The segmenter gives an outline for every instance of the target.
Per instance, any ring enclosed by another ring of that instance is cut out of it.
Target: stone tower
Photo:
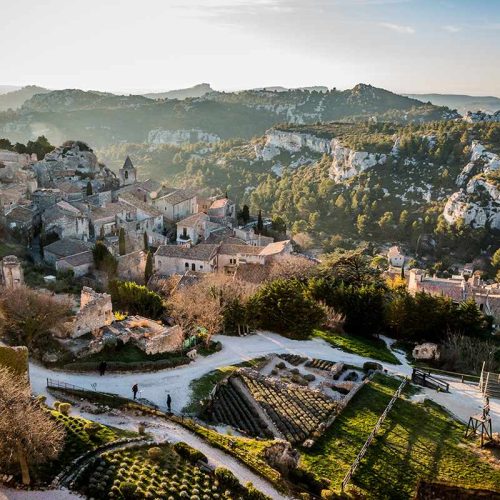
[[[137,181],[137,170],[134,166],[129,156],[127,156],[123,166],[119,171],[120,186],[125,186],[133,184]]]
[[[22,267],[20,262],[18,258],[14,255],[10,255],[3,258],[1,265],[1,271],[2,283],[5,287],[10,288],[19,288],[24,284],[24,280]]]

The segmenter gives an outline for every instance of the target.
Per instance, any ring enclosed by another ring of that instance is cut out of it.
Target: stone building
[[[44,247],[43,252],[45,262],[54,266],[58,260],[82,253],[91,250],[92,246],[91,244],[80,240],[70,239],[61,239],[63,240],[58,240]]]
[[[72,204],[63,200],[45,210],[42,216],[42,223],[45,234],[56,234],[60,239],[67,238],[79,239],[85,241],[89,240],[90,232],[89,217],[86,208],[80,204]]]
[[[166,187],[162,187],[160,191],[153,197],[151,203],[155,207],[162,213],[165,219],[172,222],[176,222],[196,213],[198,209],[197,198],[196,193],[190,190],[180,189],[175,189]]]
[[[399,246],[393,246],[388,250],[387,257],[388,261],[391,266],[396,267],[403,267],[405,262],[405,256],[403,252],[401,250]]]
[[[227,198],[224,198],[213,201],[208,210],[208,214],[212,217],[225,220],[230,219],[235,219],[236,215],[236,207],[234,202]]]
[[[96,334],[96,340],[92,342],[92,347],[94,352],[100,350],[106,343],[120,341],[124,343],[133,343],[148,355],[177,351],[181,349],[184,338],[183,329],[178,325],[170,327],[156,321],[141,316],[133,315],[104,327]]]
[[[410,293],[425,292],[434,295],[439,295],[447,297],[457,303],[470,299],[474,300],[481,311],[493,317],[497,328],[500,324],[500,284],[497,283],[488,285],[481,280],[480,274],[475,273],[470,278],[467,276],[455,276],[450,279],[440,278],[433,276],[428,276],[423,270],[417,269],[412,269],[409,274],[408,289]]]
[[[98,330],[113,323],[114,317],[112,308],[111,295],[104,293],[98,293],[88,287],[83,287],[80,300],[80,308],[73,320],[70,329],[70,336],[76,338],[88,333],[100,331]]]
[[[123,166],[119,171],[120,186],[125,186],[134,184],[137,180],[137,170],[134,166],[129,156],[127,156]]]
[[[189,270],[205,273],[215,272],[217,265],[217,261],[218,245],[212,244],[200,244],[192,247],[179,245],[164,245],[159,247],[155,254],[154,259],[155,269],[158,274],[167,276],[175,274],[182,274]]]
[[[182,244],[195,245],[208,239],[211,233],[224,227],[219,224],[211,221],[209,216],[204,213],[197,213],[181,220],[176,224],[177,228],[177,243]]]
[[[23,270],[20,262],[18,258],[13,255],[3,257],[1,264],[1,284],[8,288],[17,288],[21,287],[24,283],[24,279]]]

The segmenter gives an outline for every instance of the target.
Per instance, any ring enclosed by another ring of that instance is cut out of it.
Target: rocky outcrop
[[[338,139],[331,140],[331,149],[332,163],[329,172],[329,177],[336,182],[341,182],[351,178],[372,167],[385,164],[388,156],[384,154],[372,153],[361,151],[355,151],[342,145]]]
[[[500,110],[492,114],[489,114],[482,111],[478,111],[474,112],[468,111],[463,118],[463,120],[470,123],[489,122],[500,122]]]
[[[500,230],[500,187],[494,182],[488,178],[488,174],[500,169],[500,158],[497,154],[486,151],[485,147],[477,141],[473,141],[471,149],[471,156],[470,160],[458,176],[456,182],[460,190],[452,194],[447,201],[443,213],[445,220],[451,224],[456,223],[459,219],[463,219],[465,223],[475,228],[488,227]]]
[[[266,140],[264,145],[256,145],[255,150],[257,157],[265,161],[269,161],[280,154],[280,150],[284,150],[292,154],[300,152],[305,148],[313,152],[321,154],[330,154],[331,150],[330,140],[326,138],[322,138],[311,134],[285,131],[276,129],[272,129],[266,132]]]
[[[40,187],[55,187],[56,184],[61,181],[69,180],[79,187],[84,188],[90,179],[97,179],[102,181],[102,184],[112,183],[116,178],[115,174],[102,164],[98,162],[97,156],[94,153],[86,144],[80,141],[67,141],[61,146],[56,148],[51,152],[46,154],[44,160],[34,163],[33,170],[37,176]]]
[[[185,129],[172,130],[158,129],[149,131],[147,142],[156,145],[164,144],[173,145],[179,145],[202,142],[213,143],[220,141],[220,137],[216,134],[205,132],[199,129],[193,129],[189,130]]]

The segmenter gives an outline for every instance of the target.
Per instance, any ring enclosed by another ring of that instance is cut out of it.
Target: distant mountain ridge
[[[9,109],[15,110],[20,108],[24,103],[35,95],[40,94],[44,94],[52,92],[48,89],[44,88],[33,85],[29,85],[0,95],[0,111],[5,111]]]
[[[475,96],[455,94],[446,94],[432,93],[430,94],[404,94],[408,97],[419,100],[423,102],[430,102],[435,105],[440,106],[446,106],[452,109],[457,109],[458,112],[463,115],[468,111],[483,111],[491,114],[499,110],[500,110],[500,98],[495,96]]]
[[[163,130],[166,134],[180,130],[186,131],[195,130],[224,139],[252,137],[262,135],[268,128],[280,123],[309,124],[318,122],[375,120],[387,122],[404,123],[454,119],[460,116],[444,107],[438,107],[365,84],[359,84],[351,89],[340,91],[334,88],[325,92],[295,89],[286,91],[252,90],[237,92],[210,92],[198,97],[190,97],[183,100],[150,98],[143,95],[117,95],[113,93],[75,89],[58,90],[34,95],[24,103],[15,115],[0,116],[0,137],[4,136],[14,141],[25,141],[42,134],[56,144],[75,137],[100,147],[111,144],[124,142],[145,143],[152,130]]]
[[[147,93],[142,95],[150,99],[174,99],[183,100],[189,98],[195,98],[204,96],[206,94],[214,91],[209,83],[203,83],[187,88],[155,93]]]

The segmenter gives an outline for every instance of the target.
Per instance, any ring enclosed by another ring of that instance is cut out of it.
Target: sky
[[[36,84],[53,89],[76,88],[115,91],[159,91],[186,87],[206,81],[218,90],[231,90],[277,85],[288,87],[319,85],[344,89],[361,82],[403,93],[460,93],[476,95],[500,95],[500,0],[42,0],[0,0],[1,23],[0,84],[11,85]]]

